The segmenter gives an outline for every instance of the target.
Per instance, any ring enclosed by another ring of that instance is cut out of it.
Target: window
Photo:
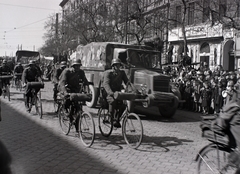
[[[180,24],[182,19],[181,20],[182,17],[181,6],[177,6],[176,9],[176,26],[180,26],[178,25]]]
[[[188,14],[188,25],[190,25],[194,24],[194,14],[195,6],[194,1],[193,3],[189,3]]]
[[[203,15],[202,22],[206,22],[210,17],[209,5],[209,1],[207,0],[203,0]]]
[[[220,0],[219,3],[219,19],[221,19],[226,15],[226,11],[227,7],[226,4],[226,0]]]

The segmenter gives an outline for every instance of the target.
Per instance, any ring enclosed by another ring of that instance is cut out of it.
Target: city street
[[[156,114],[154,109],[145,115],[141,115],[144,131],[143,141],[140,147],[136,150],[130,149],[125,143],[120,130],[113,130],[112,135],[108,138],[102,137],[99,131],[96,113],[97,109],[84,108],[93,114],[95,120],[96,132],[96,138],[92,148],[86,148],[81,144],[80,140],[73,132],[66,136],[61,132],[57,117],[54,112],[52,96],[52,82],[45,82],[45,87],[42,91],[43,113],[43,119],[36,115],[34,110],[30,113],[26,112],[24,105],[22,92],[17,91],[11,87],[11,102],[1,96],[1,112],[2,120],[0,123],[0,140],[5,144],[12,156],[12,163],[11,167],[14,174],[80,174],[84,173],[95,174],[110,174],[114,173],[123,174],[195,174],[197,164],[194,160],[198,151],[209,142],[201,137],[200,122],[200,114],[181,110],[178,110],[174,117],[168,120],[162,118]]]

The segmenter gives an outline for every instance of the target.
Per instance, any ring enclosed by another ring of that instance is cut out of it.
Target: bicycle
[[[62,132],[66,135],[68,135],[73,127],[74,125],[76,128],[76,132],[78,133],[78,137],[80,138],[83,145],[87,147],[91,147],[94,142],[95,136],[95,124],[92,116],[89,112],[83,111],[83,105],[85,101],[89,101],[91,97],[90,98],[88,94],[78,93],[70,93],[67,97],[62,94],[58,95],[61,96],[61,100],[59,103],[58,115],[59,119],[60,126],[62,130]],[[66,103],[67,101],[71,103],[69,103],[69,108],[66,108]]]
[[[10,97],[10,84],[9,84],[6,82],[13,78],[13,76],[11,75],[2,75],[1,77],[0,75],[2,90],[2,94],[5,99],[7,97],[9,101],[11,100]]]
[[[33,106],[35,106],[36,112],[40,117],[40,119],[42,119],[43,113],[43,111],[41,99],[41,93],[40,89],[38,93],[36,93],[36,89],[39,88],[44,88],[44,83],[40,82],[28,82],[29,88],[31,88],[31,94],[29,103],[29,107],[28,112],[30,113]],[[26,102],[26,97],[24,94],[25,102],[25,106],[27,103],[26,104],[27,100]]]
[[[15,75],[14,73],[15,79],[15,84],[16,90],[22,91],[22,84],[21,79],[22,73],[16,73]]]
[[[219,174],[235,173],[237,169],[237,166],[229,161],[229,154],[234,152],[235,148],[230,145],[229,140],[229,135],[226,131],[225,133],[221,131],[212,129],[211,122],[216,118],[212,117],[208,117],[210,118],[203,117],[202,136],[208,139],[211,143],[205,146],[199,151],[195,160],[197,163],[197,173],[200,174],[208,174],[212,173]]]
[[[120,122],[122,122],[122,133],[125,141],[130,148],[137,149],[141,144],[143,137],[143,126],[140,118],[137,114],[129,112],[129,106],[127,102],[125,101],[145,101],[145,99],[138,99],[137,100],[138,96],[137,94],[116,92],[113,97],[118,100],[122,100],[124,105],[125,109],[119,118]],[[101,133],[104,137],[108,137],[111,135],[113,128],[113,119],[115,119],[111,115],[108,110],[107,103],[104,103],[100,109],[98,111],[98,119],[99,129]],[[119,114],[121,112],[119,108],[119,106],[116,107],[118,108],[115,113],[115,114]],[[122,102],[118,103],[122,105]]]

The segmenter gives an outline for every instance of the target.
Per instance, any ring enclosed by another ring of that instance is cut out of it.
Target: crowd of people
[[[179,90],[181,94],[181,99],[185,101],[185,102],[179,104],[179,109],[183,109],[191,111],[198,112],[205,114],[205,115],[210,114],[216,114],[220,112],[225,104],[231,100],[237,98],[240,91],[240,75],[238,72],[230,71],[228,72],[224,70],[221,65],[216,66],[212,71],[206,62],[204,62],[197,68],[192,66],[182,67],[168,67],[164,69],[164,73],[171,75],[171,79],[172,83],[176,85]]]

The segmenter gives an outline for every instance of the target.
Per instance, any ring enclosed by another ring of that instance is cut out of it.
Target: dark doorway
[[[233,55],[229,55],[229,68],[228,66],[229,71],[234,71],[234,66],[235,64],[234,60],[235,62],[234,57]]]

